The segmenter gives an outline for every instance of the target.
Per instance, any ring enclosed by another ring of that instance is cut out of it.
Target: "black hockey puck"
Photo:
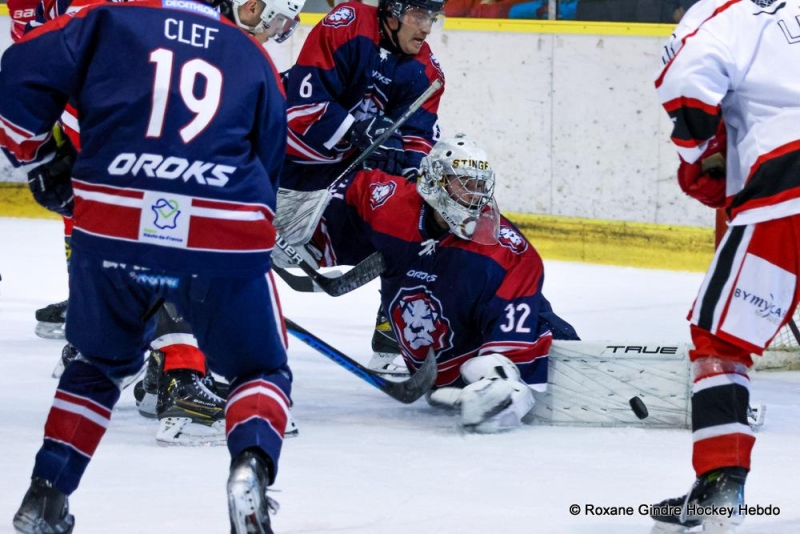
[[[634,395],[629,401],[630,406],[635,415],[641,420],[647,418],[649,414],[648,410],[646,406],[640,397]]]

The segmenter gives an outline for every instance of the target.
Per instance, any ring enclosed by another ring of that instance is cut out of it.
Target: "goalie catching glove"
[[[391,175],[401,175],[403,169],[404,149],[402,137],[395,131],[367,157],[364,163],[365,168],[374,169],[379,169]],[[378,116],[354,123],[350,131],[350,140],[353,146],[363,152],[371,146],[384,132],[393,127],[393,121],[386,116]]]
[[[458,409],[460,413],[460,423],[465,429],[479,433],[493,433],[511,430],[520,426],[525,418],[532,410],[535,402],[531,389],[521,381],[518,367],[507,358],[499,354],[489,354],[470,359],[461,366],[460,372],[463,379],[468,385],[462,389],[450,387],[441,388],[429,393],[428,400],[432,406]]]
[[[72,169],[75,162],[76,152],[71,143],[66,139],[57,147],[53,158],[28,172],[28,182],[29,188],[36,202],[45,208],[68,218],[73,217],[74,200],[71,179]]]

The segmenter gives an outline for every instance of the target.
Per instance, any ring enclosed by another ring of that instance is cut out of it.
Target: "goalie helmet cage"
[[[797,325],[800,321],[800,307],[794,313],[788,324],[781,328],[761,358],[754,357],[754,368],[758,370],[800,370],[800,332]],[[718,209],[716,213],[715,247],[718,246],[727,229],[727,218],[724,209]]]

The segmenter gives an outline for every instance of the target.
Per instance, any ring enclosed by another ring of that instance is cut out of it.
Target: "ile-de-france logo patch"
[[[414,360],[421,362],[426,357],[430,347],[437,353],[451,349],[453,334],[451,329],[450,322],[443,314],[443,309],[440,301],[423,285],[411,288],[402,288],[395,297],[389,307],[391,317],[396,329],[399,333],[398,340],[406,351]]]
[[[350,6],[341,6],[330,13],[322,20],[322,24],[325,26],[337,28],[347,26],[355,20],[356,16],[355,10]]]
[[[384,204],[396,191],[396,183],[389,181],[391,182],[382,182],[370,184],[369,188],[370,190],[370,205],[373,210]]]
[[[523,253],[528,247],[528,241],[514,229],[508,226],[502,225],[500,227],[498,239],[499,244],[513,251],[514,253],[519,254]]]
[[[178,202],[174,200],[168,200],[160,197],[151,207],[155,217],[153,224],[158,228],[162,230],[169,229],[173,229],[177,228],[177,221],[178,217],[181,213]]]

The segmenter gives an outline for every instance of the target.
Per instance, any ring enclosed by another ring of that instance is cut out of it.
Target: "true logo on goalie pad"
[[[677,354],[678,348],[677,346],[648,346],[624,345],[612,346],[610,345],[606,347],[607,351],[613,354]]]

